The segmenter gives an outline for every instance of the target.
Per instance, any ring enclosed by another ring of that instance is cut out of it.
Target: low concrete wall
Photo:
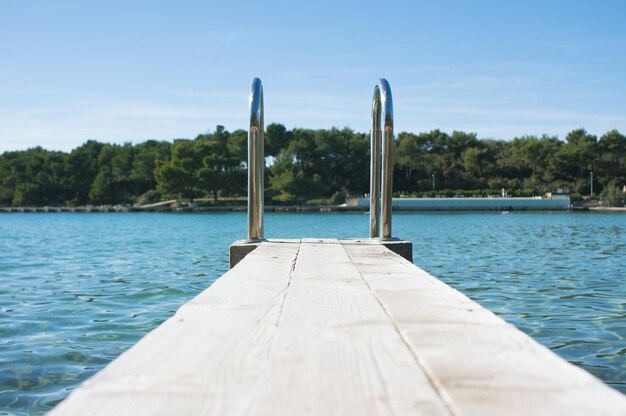
[[[570,208],[570,202],[569,198],[523,198],[518,198],[394,198],[392,204],[394,210],[470,210],[492,210],[496,211],[519,210],[566,210]],[[356,201],[356,206],[365,208],[369,206],[369,198],[358,198]]]

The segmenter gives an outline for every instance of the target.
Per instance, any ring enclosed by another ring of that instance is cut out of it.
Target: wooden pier
[[[626,415],[626,398],[581,369],[571,365],[511,325],[374,240],[301,239],[265,241],[204,292],[180,308],[177,313],[74,392],[51,412],[55,415],[351,415],[372,414],[395,415]]]

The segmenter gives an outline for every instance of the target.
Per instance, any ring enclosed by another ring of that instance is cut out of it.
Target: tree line
[[[109,144],[90,140],[69,152],[52,151],[37,147],[22,151],[8,151],[0,154],[0,205],[27,206],[62,206],[145,203],[174,198],[194,199],[209,198],[218,202],[221,198],[247,195],[247,132],[243,130],[228,131],[221,125],[214,130],[191,139],[177,139],[172,142],[150,140],[137,144]],[[396,136],[395,145],[394,193],[407,195],[497,193],[503,188],[513,195],[540,195],[558,188],[568,187],[574,194],[589,195],[592,171],[594,192],[618,192],[626,182],[626,137],[614,129],[599,137],[577,128],[561,140],[554,136],[522,136],[512,140],[478,139],[476,134],[456,131],[450,134],[437,130],[416,134],[403,131]],[[348,128],[315,130],[299,128],[287,129],[282,124],[274,123],[267,126],[265,136],[266,174],[266,199],[275,203],[341,203],[348,196],[362,195],[369,192],[370,140],[368,134],[355,132]]]

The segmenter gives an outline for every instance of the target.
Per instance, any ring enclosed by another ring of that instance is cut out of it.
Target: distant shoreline
[[[225,205],[223,206],[194,206],[172,207],[144,207],[122,206],[89,206],[67,207],[0,207],[0,213],[139,213],[143,212],[154,213],[212,213],[247,212],[247,206],[243,205],[231,206]],[[313,213],[318,212],[324,213],[335,212],[357,212],[368,213],[370,208],[359,206],[318,205],[314,206],[300,205],[265,205],[265,212]],[[394,207],[393,212],[474,212],[489,211],[496,212],[519,211],[567,211],[562,209],[539,209],[527,207],[511,207],[507,209],[484,207],[465,208],[449,207],[433,209],[421,209],[413,207]],[[574,206],[569,210],[578,211],[613,212],[626,212],[626,207],[598,207]]]
[[[626,207],[606,207],[600,206],[595,203],[585,202],[572,203],[569,198],[476,197],[468,198],[393,198],[393,212],[470,212],[487,211],[498,212],[521,211],[586,211],[609,212],[626,212]],[[216,201],[205,199],[190,201],[172,199],[147,205],[85,205],[73,207],[63,206],[26,206],[16,207],[0,206],[0,213],[115,213],[138,212],[171,213],[210,213],[247,212],[247,205],[244,198]],[[348,200],[343,204],[315,204],[265,205],[265,212],[323,212],[346,212],[369,213],[369,198],[353,198]]]

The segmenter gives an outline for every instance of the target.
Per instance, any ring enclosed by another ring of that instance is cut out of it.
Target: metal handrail
[[[370,238],[379,237],[385,239],[390,239],[392,235],[392,217],[393,161],[393,103],[391,89],[387,80],[382,77],[374,89],[372,112],[371,153],[370,194]]]
[[[252,82],[249,98],[250,119],[248,137],[248,241],[258,241],[263,239],[264,184],[264,122],[263,89],[261,80],[255,77]]]
[[[370,238],[374,238],[379,237],[380,227],[380,190],[381,168],[380,164],[381,150],[381,142],[382,132],[380,127],[381,117],[381,98],[379,86],[377,84],[374,89],[372,108],[371,143],[370,184]]]

